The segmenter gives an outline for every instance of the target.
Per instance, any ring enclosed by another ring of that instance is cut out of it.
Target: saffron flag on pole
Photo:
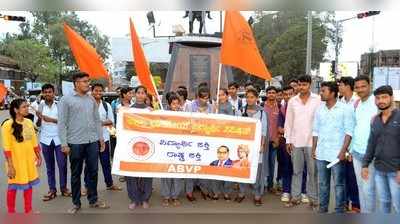
[[[136,73],[139,80],[141,84],[145,86],[150,94],[157,97],[158,99],[158,94],[153,80],[151,72],[143,51],[140,41],[136,32],[134,24],[131,18],[130,21],[130,29],[132,46],[132,50],[133,54]]]
[[[271,75],[266,66],[263,59],[260,54],[251,28],[243,16],[237,11],[226,11],[221,50],[221,64],[228,65],[239,68],[250,74],[269,81],[271,79]]]
[[[71,27],[64,23],[64,31],[65,35],[74,57],[77,64],[80,70],[89,74],[90,78],[98,79],[101,78],[108,79],[109,74],[108,74],[107,70],[104,65],[101,57],[97,54],[96,49],[87,42],[84,38],[74,31]]]

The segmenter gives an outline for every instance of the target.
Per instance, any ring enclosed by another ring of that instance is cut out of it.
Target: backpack
[[[105,108],[106,114],[106,118],[108,118],[108,108],[109,110],[107,103],[107,101],[106,103],[103,99],[102,102],[102,103],[104,110]]]
[[[243,117],[249,117],[247,113],[247,106],[249,105],[246,105],[244,109],[244,112],[242,114]],[[262,112],[264,111],[261,111],[260,121],[262,121],[263,113]]]

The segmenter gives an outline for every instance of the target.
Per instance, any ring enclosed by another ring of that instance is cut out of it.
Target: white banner
[[[258,119],[211,114],[164,111],[150,111],[138,109],[126,109],[119,112],[117,122],[117,145],[115,150],[112,170],[113,174],[125,176],[172,178],[189,178],[212,179],[248,183],[254,183],[256,178],[261,141],[261,123]]]

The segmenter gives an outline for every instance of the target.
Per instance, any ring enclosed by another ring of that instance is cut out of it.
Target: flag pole
[[[216,107],[217,105],[216,109],[216,113],[218,113],[219,107],[219,93],[221,81],[221,79],[222,65],[223,64],[219,63],[219,68],[218,79],[217,90],[216,95],[217,93]]]
[[[162,102],[157,90],[153,77],[151,75],[151,79],[153,87],[155,91],[156,97],[159,103],[160,107],[161,110],[165,110],[163,108]]]

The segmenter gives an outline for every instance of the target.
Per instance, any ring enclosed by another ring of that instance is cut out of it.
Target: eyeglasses
[[[229,152],[225,151],[217,151],[218,154],[227,154]]]

